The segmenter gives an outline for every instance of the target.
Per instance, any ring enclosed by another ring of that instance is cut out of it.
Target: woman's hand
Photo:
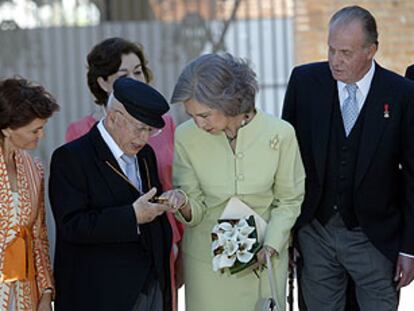
[[[52,299],[52,294],[48,292],[47,293],[43,293],[38,305],[38,311],[52,311],[51,301]]]
[[[186,194],[181,190],[180,190],[174,189],[176,190],[170,190],[166,192],[163,193],[160,197],[160,198],[168,200],[168,205],[169,205],[176,211],[184,207],[188,202],[188,198]]]
[[[192,220],[192,215],[191,208],[189,203],[187,194],[183,191],[180,189],[174,189],[176,190],[171,190],[164,193],[159,197],[164,199],[164,198],[168,199],[169,205],[173,207],[172,212],[176,213],[177,212],[179,211],[184,218],[188,221]]]
[[[258,264],[261,266],[266,264],[266,251],[270,256],[271,257],[277,254],[277,251],[273,248],[269,246],[264,246],[257,254],[256,256]]]
[[[250,269],[255,270],[264,267],[266,264],[266,253],[267,251],[270,256],[271,257],[278,254],[277,251],[273,248],[269,246],[265,246],[256,254],[256,258],[257,262],[250,267]]]

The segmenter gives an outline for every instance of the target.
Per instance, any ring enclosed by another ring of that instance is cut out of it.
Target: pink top
[[[66,131],[65,138],[65,142],[69,142],[74,140],[86,134],[93,126],[97,121],[92,115],[88,115],[74,122],[70,123]]]
[[[164,115],[163,118],[165,122],[165,125],[160,134],[154,137],[150,137],[149,144],[153,149],[156,155],[158,171],[158,175],[160,179],[164,191],[172,189],[172,167],[174,151],[174,140],[175,124],[171,116],[167,115]]]
[[[164,115],[165,126],[160,134],[149,139],[149,143],[154,150],[157,161],[158,174],[164,191],[172,189],[172,169],[174,145],[174,140],[175,124],[171,116],[167,115]],[[78,138],[86,134],[93,126],[97,121],[91,114],[74,122],[70,123],[67,129],[64,141],[69,142]],[[184,227],[181,223],[179,223],[171,213],[167,213],[167,217],[171,225],[173,244],[177,245],[182,238]],[[173,310],[177,310],[177,299],[175,283],[175,261],[178,254],[174,253],[174,245],[171,249],[170,258],[171,282],[173,301]]]

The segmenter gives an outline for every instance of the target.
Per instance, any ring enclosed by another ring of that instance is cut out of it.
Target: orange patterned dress
[[[18,204],[15,206],[7,171],[2,149],[0,148],[0,310],[9,310],[9,306],[13,304],[16,310],[29,311],[36,311],[41,293],[48,288],[54,290],[53,286],[52,273],[49,255],[49,248],[45,218],[44,195],[44,180],[43,169],[40,163],[32,159],[29,154],[24,151],[16,151],[15,160],[17,172]],[[5,259],[10,252],[11,246],[20,236],[24,236],[26,261],[25,266],[31,261],[33,268],[33,277],[29,276],[23,279],[14,280],[6,279],[6,263],[10,262],[14,266],[16,261]],[[15,298],[12,304],[11,298]]]

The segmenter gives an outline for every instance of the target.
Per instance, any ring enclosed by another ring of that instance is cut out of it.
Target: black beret
[[[160,128],[164,127],[165,123],[161,116],[169,110],[169,106],[165,98],[156,90],[147,84],[127,77],[121,77],[114,82],[113,91],[114,96],[125,108],[130,115],[136,119],[148,125],[156,128]]]

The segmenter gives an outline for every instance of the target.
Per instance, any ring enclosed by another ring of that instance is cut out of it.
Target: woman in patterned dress
[[[10,310],[28,311],[37,310],[42,311],[51,310],[51,301],[54,292],[49,255],[49,248],[45,220],[44,197],[44,179],[42,165],[25,151],[36,148],[39,140],[44,134],[44,127],[48,119],[59,107],[53,98],[43,87],[34,85],[23,78],[7,79],[0,81],[0,310]]]

